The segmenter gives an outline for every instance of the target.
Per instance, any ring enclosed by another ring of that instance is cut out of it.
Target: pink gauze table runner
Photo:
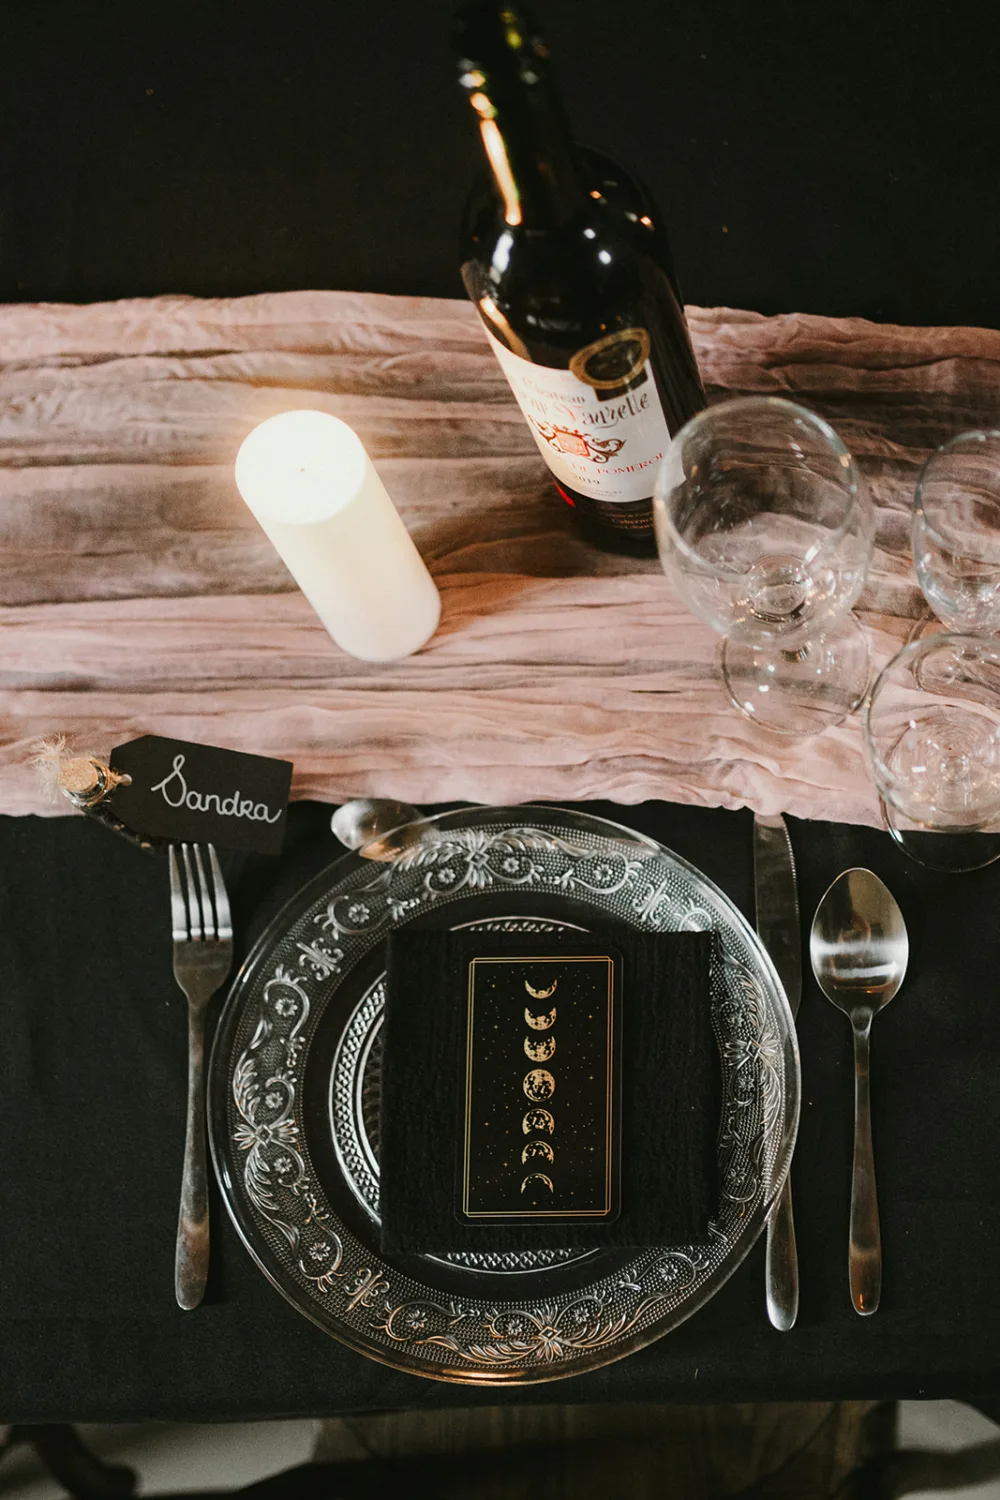
[[[464,302],[306,291],[211,302],[174,296],[93,306],[0,306],[0,812],[63,812],[44,799],[25,760],[33,740],[61,729],[78,749],[99,752],[147,731],[291,758],[297,798],[386,794],[418,802],[659,798],[863,822],[877,820],[856,721],[809,741],[764,734],[732,710],[718,680],[716,637],[686,613],[656,564],[598,553],[577,540],[470,307]],[[977,329],[882,327],[859,320],[688,308],[696,350],[710,396],[754,392],[796,397],[831,420],[866,472],[879,515],[875,564],[859,609],[881,661],[900,644],[921,607],[909,559],[909,511],[917,465],[955,431],[1000,421],[1000,333]],[[360,434],[443,591],[439,634],[418,656],[389,666],[358,663],[335,649],[239,498],[232,477],[233,458],[245,433],[266,415],[295,406],[322,408],[347,420]]]

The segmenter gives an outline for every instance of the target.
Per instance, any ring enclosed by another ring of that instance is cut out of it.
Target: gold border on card
[[[469,1219],[504,1219],[527,1218],[535,1219],[578,1218],[598,1219],[612,1212],[612,1174],[613,1156],[612,1145],[614,1098],[614,958],[608,954],[548,956],[478,956],[470,960],[467,1014],[465,1113],[462,1213]],[[469,1208],[470,1180],[471,1115],[475,994],[475,972],[477,964],[500,963],[518,963],[523,964],[593,962],[604,961],[607,966],[608,989],[607,1000],[607,1056],[605,1142],[605,1205],[603,1209],[548,1210],[508,1210],[474,1211]]]

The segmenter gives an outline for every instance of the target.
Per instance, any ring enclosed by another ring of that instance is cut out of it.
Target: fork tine
[[[217,934],[220,940],[226,941],[232,939],[232,930],[229,900],[220,865],[213,844],[207,845],[213,879],[214,895],[217,924]]]
[[[203,935],[205,939],[211,941],[216,938],[216,919],[212,905],[205,873],[200,844],[194,844],[193,848],[194,860],[197,871],[200,901],[203,918]]]
[[[171,900],[172,937],[175,943],[186,942],[188,938],[188,919],[184,892],[177,860],[175,847],[172,843],[168,848]]]
[[[186,897],[188,914],[189,936],[192,940],[200,940],[202,936],[202,920],[197,888],[192,871],[190,857],[190,846],[186,843],[182,843],[181,850],[186,879]]]

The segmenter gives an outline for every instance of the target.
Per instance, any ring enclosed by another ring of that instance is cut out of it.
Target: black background
[[[0,300],[85,300],[174,292],[220,296],[308,286],[458,296],[457,221],[480,156],[470,111],[459,96],[448,41],[451,0],[242,0],[0,0]],[[667,215],[685,296],[697,304],[862,315],[885,321],[1000,325],[999,22],[990,7],[905,0],[628,0],[539,0],[576,133],[646,177]]]

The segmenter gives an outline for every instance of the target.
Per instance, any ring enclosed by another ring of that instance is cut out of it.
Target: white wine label
[[[657,468],[669,447],[670,435],[648,358],[649,338],[644,329],[630,329],[598,342],[574,357],[572,369],[558,369],[530,362],[506,349],[486,328],[488,339],[549,468],[558,481],[583,495],[606,502],[635,502],[652,496]]]

